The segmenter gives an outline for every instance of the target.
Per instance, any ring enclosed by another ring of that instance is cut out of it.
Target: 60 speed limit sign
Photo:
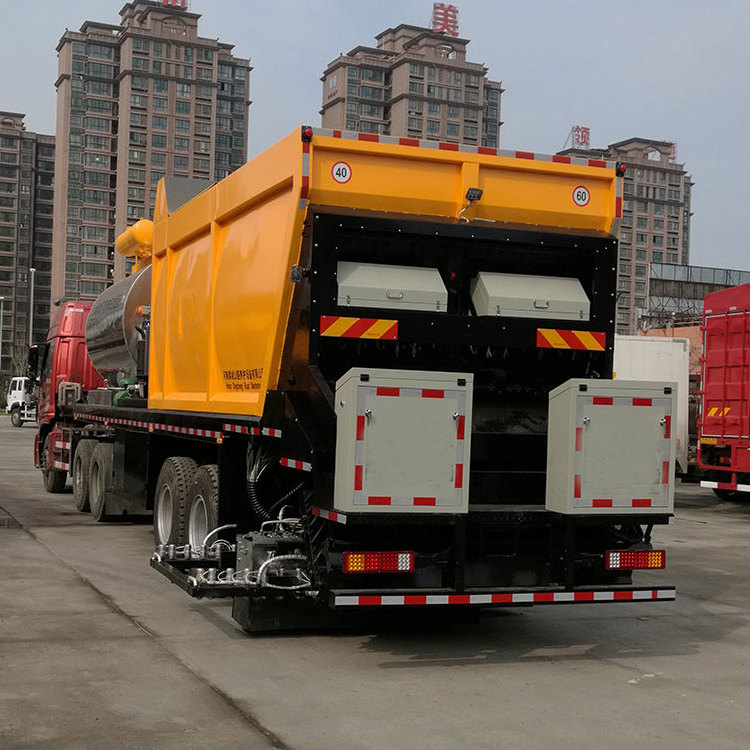
[[[584,186],[578,185],[580,186],[575,187],[572,194],[573,200],[576,205],[580,207],[584,207],[589,203],[590,199],[590,194],[588,189]]]
[[[350,165],[346,162],[340,161],[333,165],[331,172],[333,179],[338,183],[342,184],[346,183],[351,179],[352,173]]]

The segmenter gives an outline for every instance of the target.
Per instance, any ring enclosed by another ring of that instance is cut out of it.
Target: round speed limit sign
[[[342,161],[334,164],[331,171],[333,179],[338,183],[342,184],[346,183],[351,179],[352,171],[348,163]]]
[[[572,194],[573,200],[576,205],[580,207],[584,207],[589,203],[590,199],[590,195],[589,191],[586,187],[578,185],[580,186],[575,187]]]

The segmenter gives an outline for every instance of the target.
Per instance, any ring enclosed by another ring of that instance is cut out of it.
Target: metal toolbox
[[[338,306],[369,307],[440,312],[445,312],[447,308],[447,291],[437,269],[431,268],[374,264],[340,261],[337,270],[338,292]]]
[[[471,288],[473,305],[478,316],[496,316],[589,321],[590,301],[577,278],[554,277],[499,273],[479,272],[472,282]]]
[[[550,392],[549,403],[546,505],[548,510],[566,514],[671,514],[673,510],[675,448],[673,438],[672,419],[676,412],[676,384],[638,381],[572,379]]]
[[[468,513],[468,495],[473,375],[466,373],[351,368],[337,383],[336,394],[337,431],[334,508],[339,511],[378,513],[391,512],[426,513]]]

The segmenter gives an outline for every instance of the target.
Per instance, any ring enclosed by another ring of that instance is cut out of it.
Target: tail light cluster
[[[665,550],[610,550],[605,552],[605,565],[607,570],[634,569],[664,569],[666,560]]]
[[[412,572],[414,568],[414,553],[410,551],[385,551],[381,552],[343,552],[343,573],[387,573]]]

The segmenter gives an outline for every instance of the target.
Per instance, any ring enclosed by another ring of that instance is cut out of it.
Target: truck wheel
[[[95,520],[99,522],[110,520],[106,512],[105,497],[105,491],[110,488],[112,482],[113,466],[113,446],[109,443],[97,443],[92,453],[89,472],[89,498],[91,513]]]
[[[185,457],[170,457],[165,460],[157,480],[154,498],[154,536],[156,545],[164,545],[169,544],[184,545],[186,536],[186,509],[190,487],[199,466],[193,459]]]
[[[15,427],[20,427],[24,424],[21,416],[21,411],[19,407],[13,407],[11,411],[11,424]]]
[[[740,492],[733,490],[721,489],[717,488],[713,488],[714,494],[719,498],[723,500],[734,500],[738,498]]]
[[[192,546],[202,546],[206,535],[218,526],[218,467],[214,465],[204,465],[197,470],[190,489],[188,504],[188,543]]]
[[[46,443],[40,460],[45,490],[49,493],[53,493],[58,494],[64,491],[67,479],[67,471],[48,467],[48,463],[49,455]]]
[[[74,455],[71,474],[75,504],[78,511],[83,512],[90,512],[89,487],[89,477],[91,460],[93,452],[97,444],[95,440],[85,439],[79,441]]]

